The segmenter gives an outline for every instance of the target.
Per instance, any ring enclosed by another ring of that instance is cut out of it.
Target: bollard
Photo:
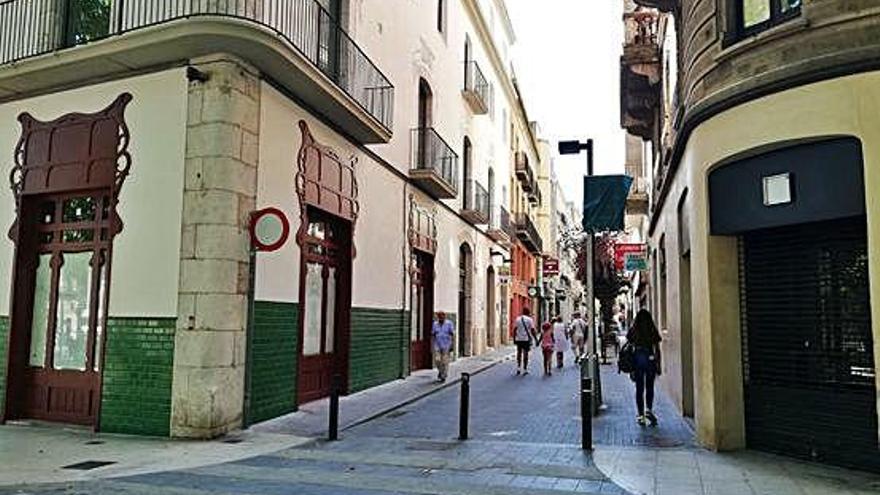
[[[338,373],[332,376],[331,384],[329,417],[328,436],[328,441],[334,441],[338,440],[339,399],[339,397],[341,386],[341,377]]]
[[[462,373],[461,378],[460,418],[459,427],[459,440],[467,440],[468,438],[469,405],[470,375],[469,373]]]
[[[581,433],[582,435],[581,442],[583,450],[592,450],[592,379],[582,375],[581,380],[581,414],[582,424]]]

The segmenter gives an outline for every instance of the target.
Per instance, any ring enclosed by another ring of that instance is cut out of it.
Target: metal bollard
[[[459,440],[468,440],[469,418],[469,410],[470,374],[465,372],[461,376],[461,387],[459,433]]]
[[[582,434],[581,442],[583,450],[592,450],[592,387],[592,378],[582,375],[581,380],[581,417],[582,421],[581,436]]]
[[[339,401],[339,398],[341,386],[341,377],[338,373],[332,376],[331,384],[329,417],[328,436],[328,441],[334,441],[338,440]]]

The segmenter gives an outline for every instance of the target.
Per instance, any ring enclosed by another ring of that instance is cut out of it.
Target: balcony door
[[[300,277],[300,297],[301,305],[300,346],[298,382],[298,403],[304,403],[329,395],[333,376],[339,375],[343,384],[347,383],[348,327],[350,307],[351,229],[347,221],[308,206],[307,219],[308,223],[303,238],[302,262]]]
[[[111,31],[111,20],[112,0],[65,0],[63,5],[64,11],[63,20],[64,46],[72,46],[103,38],[109,35]]]
[[[472,144],[468,137],[465,137],[463,144],[462,172],[463,210],[474,209],[473,186],[471,182],[472,166]]]
[[[427,141],[428,137],[427,134],[428,130],[432,125],[432,110],[433,94],[430,86],[425,80],[420,78],[419,82],[418,101],[418,164],[422,169],[427,165],[428,159]]]

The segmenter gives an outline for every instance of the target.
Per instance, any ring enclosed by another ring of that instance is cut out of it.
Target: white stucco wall
[[[183,68],[166,71],[77,89],[0,105],[0,167],[4,181],[13,165],[13,155],[21,130],[16,118],[22,112],[28,111],[39,120],[51,120],[69,112],[94,112],[104,108],[123,92],[130,92],[134,97],[125,114],[131,135],[130,151],[132,156],[131,172],[121,189],[118,210],[125,229],[114,239],[109,312],[110,316],[176,316],[185,141],[187,83]],[[4,234],[0,242],[0,296],[3,314],[8,314],[9,291],[12,278],[13,245]],[[7,184],[0,188],[0,228],[5,233],[14,220],[14,199]]]
[[[357,254],[353,262],[352,306],[376,308],[403,308],[403,258],[405,238],[404,181],[268,84],[263,84],[262,91],[260,133],[260,163],[258,169],[257,208],[276,207],[284,211],[291,225],[291,236],[281,249],[272,253],[258,253],[256,273],[256,299],[283,302],[297,302],[299,294],[300,251],[294,237],[300,225],[300,210],[295,187],[296,161],[301,144],[301,133],[297,124],[301,119],[306,121],[314,137],[320,144],[332,147],[342,159],[357,157],[356,171],[359,193],[360,213],[355,226],[354,239]]]

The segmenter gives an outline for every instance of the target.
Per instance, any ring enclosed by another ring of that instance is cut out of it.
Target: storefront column
[[[214,437],[241,426],[243,407],[249,259],[247,227],[249,215],[255,206],[260,106],[260,81],[254,70],[230,57],[218,55],[195,61],[191,64],[207,78],[205,82],[190,81],[189,89],[180,271],[178,320],[175,347],[171,431],[173,436],[200,438]]]

